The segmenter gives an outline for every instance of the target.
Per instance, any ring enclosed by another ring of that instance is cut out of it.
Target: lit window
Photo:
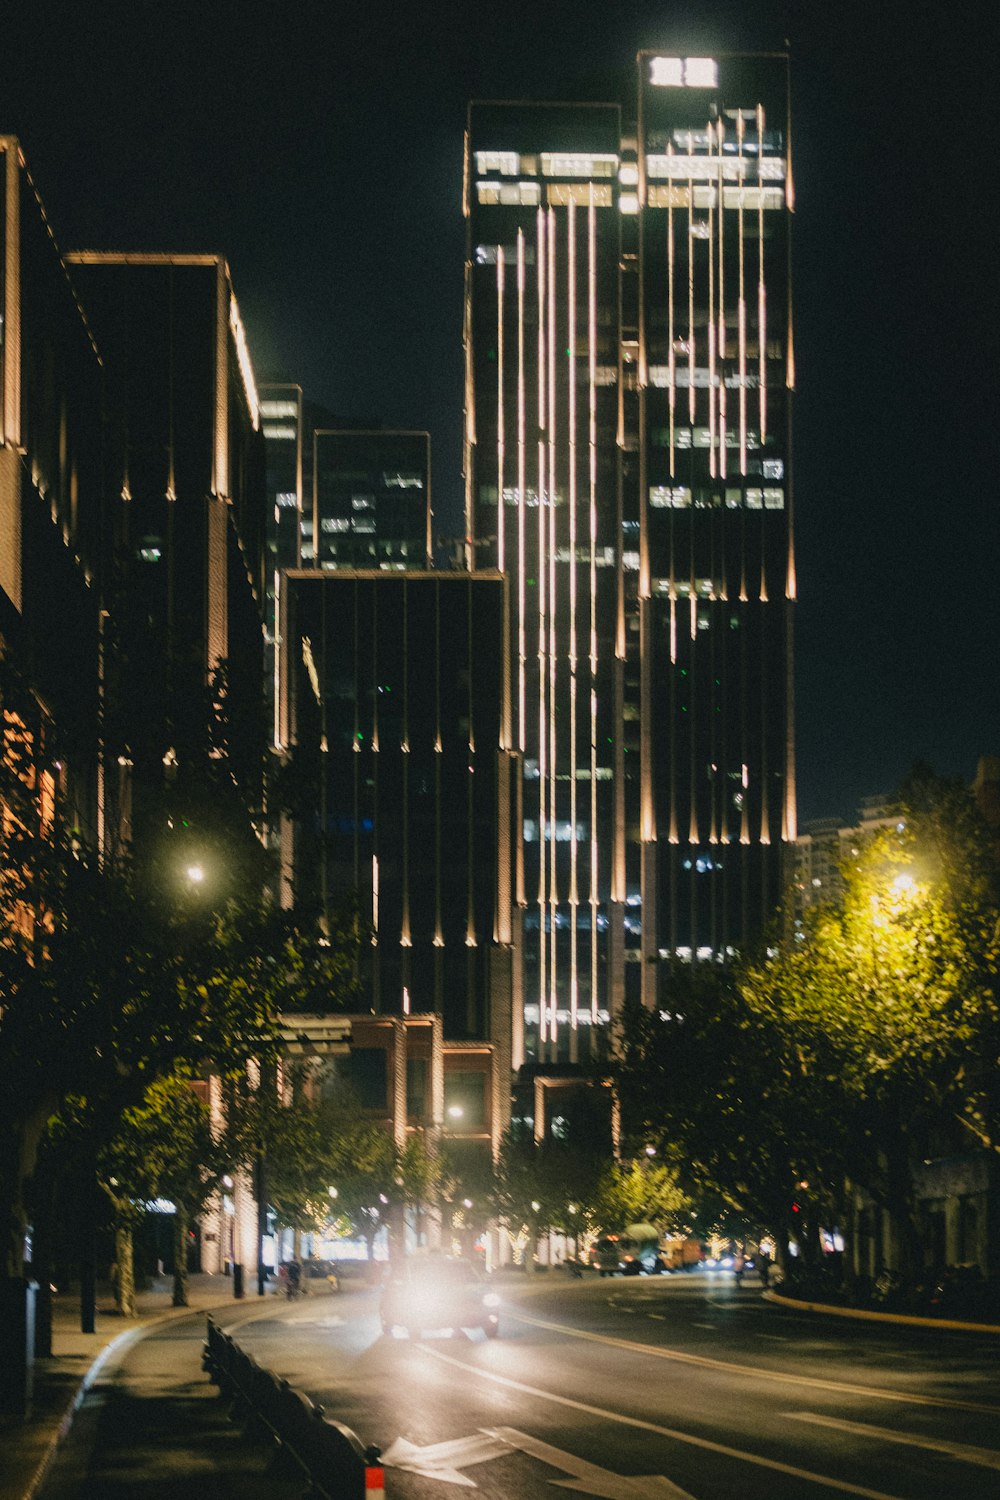
[[[353,526],[353,531],[357,534],[373,534],[376,529],[374,519],[369,517],[362,516],[354,517]]]
[[[321,530],[326,533],[343,532],[347,532],[350,528],[350,520],[346,517],[324,517],[321,522]]]
[[[683,60],[679,57],[653,57],[650,62],[650,83],[655,86],[679,87],[683,86],[684,79]]]
[[[716,88],[718,83],[718,71],[717,64],[714,59],[702,57],[691,57],[684,60],[684,82],[687,87]]]
[[[414,489],[422,490],[424,486],[423,476],[417,472],[394,471],[392,472],[383,472],[382,481],[385,488]]]
[[[632,187],[638,185],[638,166],[634,163],[623,163],[619,169],[619,181],[622,186]]]
[[[639,571],[640,559],[638,551],[624,551],[622,555],[622,564],[625,571]]]
[[[745,495],[745,503],[747,508],[753,510],[758,510],[762,509],[763,503],[763,494],[761,488],[747,488]]]
[[[649,490],[649,502],[652,507],[678,509],[689,508],[691,504],[691,491],[688,487],[651,486]]]
[[[608,387],[616,384],[618,374],[617,367],[612,365],[596,365],[594,371],[594,382],[596,387]]]
[[[542,174],[547,177],[610,178],[615,177],[618,167],[618,156],[610,154],[563,153],[542,153],[541,160]]]
[[[298,498],[296,492],[279,492],[276,496],[276,504],[278,508],[296,508],[298,503]]]
[[[266,418],[295,418],[298,414],[297,404],[293,401],[283,400],[266,399],[261,401],[260,407],[262,416]]]
[[[521,170],[521,159],[518,153],[514,152],[486,151],[476,151],[476,167],[478,175],[484,176],[490,173],[496,173],[502,176],[510,177],[517,176]]]
[[[725,492],[725,501],[726,507],[732,509],[741,507],[742,501],[742,492],[737,488],[727,488]]]
[[[576,183],[554,182],[548,184],[546,191],[547,203],[552,206],[566,206],[571,202],[578,206],[587,207],[592,203],[595,208],[611,208],[613,200],[611,183]]]
[[[638,195],[634,193],[621,193],[619,200],[619,205],[620,211],[624,214],[637,214],[639,210],[639,202]]]
[[[354,494],[352,497],[352,509],[356,511],[372,509],[374,506],[374,495],[370,494]]]
[[[650,83],[655,86],[666,87],[679,87],[716,88],[718,84],[718,67],[715,60],[707,57],[655,57],[650,60]]]
[[[764,508],[770,510],[784,510],[784,492],[782,488],[778,487],[765,487],[763,490],[763,498]]]
[[[296,437],[296,428],[292,426],[277,425],[269,423],[263,423],[263,432],[266,439],[278,441],[294,441]]]
[[[767,479],[776,480],[781,480],[784,476],[784,464],[782,459],[763,459],[763,477]]]

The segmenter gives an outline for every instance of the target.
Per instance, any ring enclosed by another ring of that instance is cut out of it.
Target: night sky
[[[860,796],[894,788],[916,759],[970,780],[979,754],[1000,753],[998,447],[997,57],[1000,9],[993,0],[964,3],[777,4],[507,3],[242,3],[158,4],[12,0],[0,28],[0,132],[18,133],[61,248],[222,250],[229,258],[259,378],[289,378],[343,417],[431,430],[438,531],[454,534],[461,526],[462,135],[468,98],[608,97],[616,68],[628,79],[640,46],[687,54],[792,47],[796,304],[797,710],[800,817],[851,816]]]

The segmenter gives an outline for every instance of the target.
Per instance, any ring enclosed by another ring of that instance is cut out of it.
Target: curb
[[[1000,1335],[1000,1325],[986,1324],[968,1321],[875,1311],[867,1309],[849,1308],[789,1298],[769,1290],[762,1292],[762,1299],[788,1309],[858,1320],[931,1329],[939,1329]]]
[[[146,1335],[151,1329],[182,1318],[210,1314],[234,1307],[234,1299],[230,1298],[223,1302],[201,1307],[173,1308],[154,1315],[132,1327],[123,1331],[101,1349],[82,1376],[76,1389],[67,1404],[47,1448],[22,1494],[21,1500],[34,1500],[48,1473],[59,1446],[71,1429],[75,1414],[106,1364],[114,1357]],[[251,1321],[255,1315],[271,1310],[269,1300],[265,1298],[263,1307],[256,1305],[245,1310],[239,1323]]]

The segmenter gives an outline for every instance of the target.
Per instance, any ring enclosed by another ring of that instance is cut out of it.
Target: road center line
[[[1000,1406],[910,1393],[771,1370],[655,1346],[558,1324],[532,1317],[511,1308],[505,1312],[508,1317],[557,1333],[667,1360],[749,1377],[756,1381],[765,1380],[881,1400],[960,1410],[1000,1417]]]
[[[425,1345],[419,1345],[420,1353],[455,1367],[464,1373],[589,1415],[683,1443],[729,1458],[870,1500],[900,1500],[900,1497],[839,1480],[772,1459],[638,1418],[604,1409],[530,1385],[468,1363]]]
[[[993,1450],[920,1435],[908,1434],[867,1424],[837,1419],[824,1415],[805,1412],[788,1412],[783,1414],[788,1418],[875,1440],[922,1448],[941,1453],[975,1465],[1000,1470],[1000,1452]]]

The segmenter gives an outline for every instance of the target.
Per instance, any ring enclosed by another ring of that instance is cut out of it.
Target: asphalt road
[[[554,1274],[502,1285],[501,1337],[489,1342],[479,1333],[409,1339],[381,1335],[375,1293],[358,1289],[281,1305],[239,1330],[239,1341],[263,1363],[298,1386],[368,1441],[382,1446],[390,1500],[436,1500],[461,1488],[476,1488],[489,1500],[537,1500],[563,1493],[640,1500],[688,1496],[695,1500],[808,1500],[847,1494],[878,1500],[1000,1500],[1000,1392],[995,1388],[1000,1339],[938,1330],[914,1330],[797,1314],[764,1302],[756,1285],[737,1289],[729,1276],[565,1281]]]

